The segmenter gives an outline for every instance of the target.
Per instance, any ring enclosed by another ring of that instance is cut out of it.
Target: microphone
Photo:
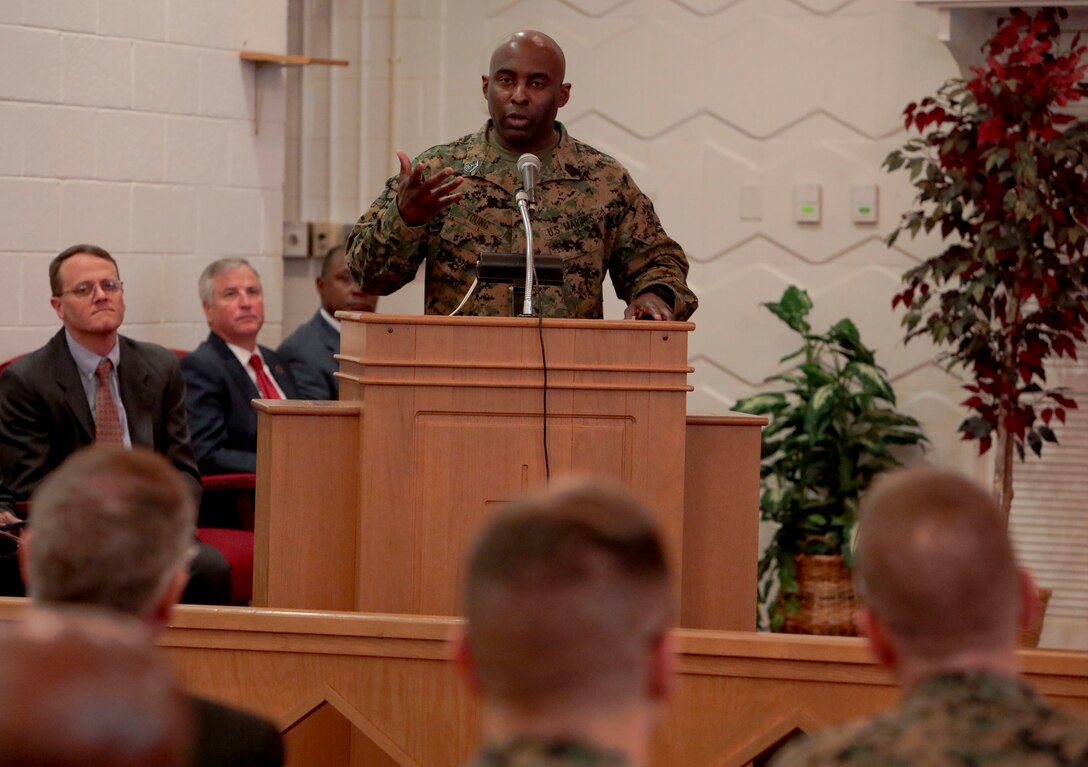
[[[527,196],[530,203],[535,203],[535,184],[541,169],[541,163],[538,157],[531,153],[527,153],[520,156],[517,162],[517,167],[522,180],[522,187]]]

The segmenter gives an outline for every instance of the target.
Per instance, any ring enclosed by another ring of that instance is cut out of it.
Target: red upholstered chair
[[[240,473],[202,476],[201,481],[205,491],[238,491],[236,502],[245,529],[235,529],[219,527],[197,527],[198,540],[217,549],[231,565],[232,587],[232,603],[245,606],[252,600],[254,545],[252,492],[255,487],[255,474]]]

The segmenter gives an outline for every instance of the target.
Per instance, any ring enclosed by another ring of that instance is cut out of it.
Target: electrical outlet
[[[341,235],[342,224],[327,222],[309,222],[310,242],[309,253],[311,257],[323,257],[330,248],[343,242]]]
[[[295,258],[306,258],[309,254],[309,240],[308,227],[305,222],[291,222],[285,221],[283,225],[283,238],[282,249],[284,257]]]

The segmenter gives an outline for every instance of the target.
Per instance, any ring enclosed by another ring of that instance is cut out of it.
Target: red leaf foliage
[[[1077,342],[1085,342],[1088,325],[1088,169],[1088,125],[1063,110],[1087,96],[1085,50],[1078,36],[1063,44],[1059,22],[1068,15],[1060,8],[1041,8],[1032,13],[1014,9],[984,47],[986,65],[973,68],[970,80],[951,80],[933,96],[907,106],[904,112],[906,130],[920,134],[884,162],[888,170],[910,170],[918,207],[906,213],[893,236],[933,231],[948,241],[943,251],[904,274],[902,289],[892,299],[892,308],[903,311],[908,340],[924,333],[945,349],[945,360],[969,373],[968,398],[962,403],[972,414],[960,427],[965,439],[978,440],[980,453],[990,449],[992,436],[1004,430],[1013,435],[1022,456],[1028,437],[1033,451],[1040,443],[1037,424],[1064,423],[1067,410],[1078,406],[1068,393],[1046,387],[1046,362],[1057,357],[1077,358]]]

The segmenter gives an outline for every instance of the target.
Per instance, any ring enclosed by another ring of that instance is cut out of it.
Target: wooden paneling
[[[290,767],[345,765],[344,753],[355,754],[352,765],[422,765],[426,767],[461,767],[477,745],[481,709],[456,678],[447,641],[460,624],[457,619],[182,606],[161,641],[185,685],[193,691],[264,713],[287,731]],[[653,766],[732,767],[745,764],[795,729],[808,731],[870,714],[893,704],[900,694],[889,676],[872,662],[862,639],[683,630],[676,631],[679,679],[653,746]],[[1088,654],[1051,651],[1021,651],[1021,662],[1031,682],[1057,704],[1088,714]],[[0,620],[13,619],[23,608],[23,599],[0,599]]]
[[[415,451],[405,451],[377,435],[366,460],[361,455],[362,411],[357,403],[311,403],[260,401],[254,604],[279,608],[351,610],[355,605],[356,583],[364,577],[377,598],[386,590],[400,589],[398,598],[405,598],[404,579],[419,593],[419,614],[455,613],[464,555],[477,528],[496,508],[539,480],[531,467],[542,464],[541,431],[526,428],[516,415],[489,413],[430,412],[406,419],[407,408],[390,413],[417,431]],[[679,588],[682,626],[695,628],[754,629],[758,504],[758,455],[761,418],[738,414],[725,417],[690,417],[685,427],[684,507],[677,535],[681,540]],[[629,465],[615,457],[631,441],[629,417],[583,419],[565,431],[571,441],[548,440],[564,467],[622,478]],[[360,476],[370,473],[401,495],[408,513],[382,517],[374,495],[362,495]],[[356,567],[356,557],[377,558],[389,564],[385,571]],[[418,474],[395,468],[399,452]],[[502,461],[502,456],[520,451],[527,461]],[[551,415],[550,423],[577,420],[576,416]],[[658,466],[645,481],[653,484],[665,469]],[[367,400],[367,419],[379,406]]]
[[[349,610],[354,604],[359,485],[359,445],[362,405],[356,402],[315,402],[260,400],[254,404],[258,411],[258,462],[255,517],[254,605],[285,604],[319,610]]]

